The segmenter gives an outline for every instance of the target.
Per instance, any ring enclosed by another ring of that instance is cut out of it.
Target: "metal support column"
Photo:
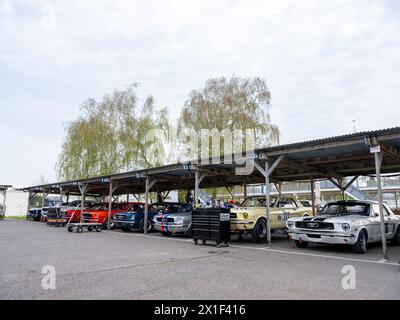
[[[195,199],[194,204],[196,209],[198,207],[199,203],[199,187],[200,181],[199,183],[200,177],[200,173],[201,172],[197,171],[195,173],[195,196],[194,194]]]
[[[244,196],[244,199],[248,198],[247,197],[247,182],[245,176],[243,179]]]
[[[384,212],[382,196],[381,174],[381,165],[383,156],[381,151],[377,152],[374,152],[375,164],[377,183],[377,197],[379,204],[380,225],[381,227],[382,244],[383,256],[384,260],[388,260],[388,255],[386,237],[386,232],[384,216]]]
[[[111,228],[110,224],[111,220],[112,203],[113,195],[113,183],[111,180],[109,183],[109,191],[108,208],[108,213],[107,226],[107,230],[110,230]]]
[[[314,177],[312,176],[310,177],[311,187],[311,195],[312,209],[313,217],[316,213],[316,209],[315,196],[315,184]]]
[[[151,189],[155,184],[158,181],[155,179],[151,179],[150,177],[146,177],[145,188],[145,208],[144,221],[144,225],[143,230],[144,228],[144,234],[147,235],[148,231],[148,213],[150,203],[149,202],[149,194]]]
[[[147,235],[148,228],[147,224],[149,207],[149,198],[150,182],[150,178],[148,177],[146,177],[145,188],[145,207],[144,224],[144,234]]]
[[[207,175],[205,173],[201,174],[200,173],[199,171],[195,171],[195,196],[194,194],[195,199],[194,204],[196,209],[199,205],[200,189],[200,185],[203,180],[204,180]]]
[[[45,200],[47,195],[45,191],[45,189],[43,189],[42,196],[42,201],[41,206],[42,208],[45,207]]]
[[[84,207],[85,197],[87,190],[88,185],[86,184],[79,186],[79,188],[81,195],[81,202],[80,207],[81,205],[80,218],[80,223],[83,223],[83,215]]]
[[[270,177],[274,171],[285,157],[285,155],[280,155],[270,167],[269,159],[266,153],[263,155],[265,162],[265,168],[262,167],[257,161],[253,161],[253,163],[255,167],[265,178],[266,201],[266,211],[267,229],[268,235],[267,233],[268,242],[269,247],[271,244],[271,224],[270,217],[271,213],[270,202]]]
[[[266,171],[265,179],[266,199],[266,214],[267,226],[268,246],[272,245],[271,244],[271,222],[270,217],[271,213],[270,202],[270,177],[269,170],[270,172],[269,160],[267,157],[265,160],[265,173]]]

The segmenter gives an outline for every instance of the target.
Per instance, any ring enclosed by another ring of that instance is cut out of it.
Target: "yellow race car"
[[[247,234],[250,233],[255,240],[259,242],[266,241],[267,237],[266,208],[266,196],[254,196],[246,199],[242,204],[240,208],[235,209],[231,209],[231,233]],[[311,207],[305,207],[296,197],[290,196],[278,196],[280,197],[270,196],[270,204],[271,211],[270,215],[271,221],[271,230],[287,229],[286,222],[289,218],[313,216],[312,209]]]

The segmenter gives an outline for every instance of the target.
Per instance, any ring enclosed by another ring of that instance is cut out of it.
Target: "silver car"
[[[363,253],[367,252],[368,244],[381,241],[381,229],[379,211],[379,203],[370,201],[340,201],[327,204],[316,217],[306,217],[292,218],[287,221],[287,226],[289,230],[289,237],[294,240],[297,247],[305,248],[311,242],[325,244],[343,244],[352,246],[353,252]],[[386,239],[391,241],[396,244],[400,244],[400,217],[395,215],[388,206],[384,203],[384,215]]]
[[[154,217],[153,221],[154,223],[154,228],[159,231],[164,235],[169,236],[173,234],[186,234],[190,235],[192,227],[192,212],[193,208],[191,204],[175,203],[170,203],[164,210]]]

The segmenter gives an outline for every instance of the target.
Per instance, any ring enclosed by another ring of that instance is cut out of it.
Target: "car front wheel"
[[[366,232],[361,230],[358,236],[357,241],[352,247],[352,249],[354,252],[361,253],[366,253],[367,251],[367,239]]]
[[[299,248],[306,248],[309,244],[309,242],[305,241],[295,240],[295,245]]]
[[[258,220],[253,230],[252,231],[252,237],[258,242],[263,242],[267,240],[267,224],[265,220],[263,219],[259,219],[261,220]]]
[[[397,229],[393,239],[391,241],[392,244],[396,245],[400,245],[400,225]]]
[[[147,231],[148,233],[152,231],[153,229],[153,225],[151,221],[149,220],[148,219],[147,226]],[[140,225],[140,229],[144,234],[144,222],[142,221]]]

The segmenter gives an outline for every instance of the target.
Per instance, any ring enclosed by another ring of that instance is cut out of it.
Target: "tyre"
[[[256,224],[254,228],[251,233],[253,238],[258,242],[263,242],[267,240],[267,236],[268,232],[267,225],[266,221],[263,219],[259,219]]]
[[[73,232],[73,230],[74,228],[70,226],[69,228],[68,226],[68,232]]]
[[[367,235],[365,231],[361,230],[358,236],[357,241],[353,246],[352,244],[352,250],[357,253],[366,253],[367,251]]]
[[[102,227],[101,226],[97,226],[96,228],[96,232],[101,232],[102,231]]]
[[[103,224],[103,229],[106,230],[108,229],[108,221],[105,221]],[[110,223],[110,229],[114,229],[115,225],[115,222],[111,220]]]
[[[399,225],[396,231],[393,239],[391,239],[391,243],[395,245],[400,245],[400,227]]]
[[[83,228],[80,226],[78,227],[77,228],[77,233],[82,233],[83,232]]]
[[[295,245],[299,248],[306,248],[309,244],[309,242],[305,241],[295,240]]]
[[[188,237],[192,237],[193,233],[192,231],[192,227],[191,225],[186,234]]]
[[[149,220],[148,219],[147,226],[147,231],[148,233],[152,231],[154,227],[153,226],[152,222]],[[140,229],[144,234],[144,222],[143,220],[140,224]]]

